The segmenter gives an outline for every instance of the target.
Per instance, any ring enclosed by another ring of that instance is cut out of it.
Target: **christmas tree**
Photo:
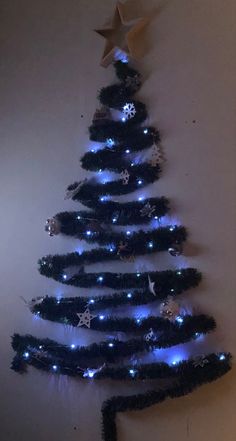
[[[163,167],[163,156],[160,144],[160,135],[157,129],[147,124],[147,111],[145,105],[134,97],[141,87],[141,77],[138,71],[131,67],[121,51],[121,60],[113,63],[118,82],[102,89],[99,93],[100,106],[95,113],[88,133],[95,146],[81,157],[81,167],[94,174],[83,181],[73,183],[67,189],[65,198],[79,203],[85,208],[74,211],[61,212],[47,220],[45,228],[51,237],[60,234],[74,237],[91,245],[90,249],[61,255],[48,255],[39,259],[39,273],[65,285],[87,288],[87,296],[57,298],[52,296],[38,297],[26,302],[31,312],[42,319],[57,322],[64,326],[71,326],[104,333],[103,341],[88,345],[65,345],[49,339],[39,339],[31,335],[13,334],[12,347],[16,353],[12,363],[12,370],[24,373],[29,365],[54,375],[66,375],[80,378],[85,381],[104,379],[121,380],[136,382],[138,387],[140,380],[150,381],[150,390],[137,395],[112,397],[102,405],[102,432],[104,441],[117,441],[116,413],[131,410],[139,410],[171,398],[186,395],[202,384],[215,380],[229,371],[231,355],[225,352],[185,357],[176,356],[178,345],[195,341],[216,328],[215,320],[206,314],[195,314],[178,301],[178,296],[197,286],[201,280],[201,275],[195,268],[179,267],[177,258],[182,252],[188,234],[183,226],[168,222],[169,202],[165,196],[151,197],[144,196],[140,191],[158,180]],[[155,270],[147,257],[165,251],[173,257],[173,269]],[[114,55],[114,44],[108,43],[104,52],[102,65],[109,64]],[[133,40],[146,21],[142,20],[130,32],[128,50],[134,49]],[[119,27],[124,21],[122,14],[122,5],[118,2],[112,25]],[[110,271],[89,272],[89,265],[100,264],[109,265]],[[165,389],[151,387],[152,382],[163,379],[167,381]],[[167,356],[164,361],[159,354],[163,348]],[[168,348],[176,348],[174,358],[172,351],[168,356]],[[115,263],[120,263],[121,271],[115,271]],[[107,33],[101,29],[100,34],[106,37]],[[138,261],[141,256],[143,263],[141,267]]]

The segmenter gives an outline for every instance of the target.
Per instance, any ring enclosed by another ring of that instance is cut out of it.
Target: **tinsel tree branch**
[[[180,373],[179,381],[175,380],[174,383],[165,389],[151,390],[145,393],[131,396],[120,396],[114,397],[104,402],[102,409],[103,425],[103,441],[117,441],[116,413],[120,412],[124,412],[136,410],[141,410],[149,407],[155,404],[161,403],[168,398],[176,398],[184,396],[194,391],[198,387],[202,385],[216,380],[227,373],[231,368],[230,364],[231,356],[230,354],[224,354],[220,357],[216,354],[211,354],[206,358],[210,361],[202,367]]]

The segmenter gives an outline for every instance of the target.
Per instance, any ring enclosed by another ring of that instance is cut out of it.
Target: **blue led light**
[[[184,320],[183,319],[181,316],[177,316],[176,319],[177,322],[181,324],[182,324]]]
[[[142,321],[141,320],[140,318],[137,318],[136,321],[138,324]]]
[[[94,372],[92,371],[88,371],[88,376],[89,378],[93,378],[94,376]]]
[[[146,127],[143,131],[144,134],[147,134],[148,133],[148,129]]]
[[[25,351],[27,352],[24,352],[23,356],[25,357],[23,358],[27,358],[25,359],[29,358],[29,352]]]
[[[71,349],[75,349],[76,345],[75,344],[71,344],[70,347]]]
[[[98,279],[99,282],[102,282],[103,281],[103,277],[101,276],[99,276]]]
[[[58,368],[57,365],[53,365],[52,368],[54,371],[57,371]]]
[[[106,141],[107,146],[109,147],[113,147],[115,144],[115,143],[114,139],[110,138],[109,137]]]
[[[129,374],[132,376],[136,375],[135,374],[135,370],[133,369],[129,369]]]
[[[169,291],[174,292],[174,289],[173,288]]]
[[[154,219],[157,220],[158,220],[158,216],[155,216]]]
[[[219,357],[219,359],[222,361],[226,359],[224,358],[226,358],[224,354],[220,354]]]
[[[131,166],[132,167],[135,165],[132,161]]]
[[[137,277],[140,277],[142,275],[139,273],[137,273]]]
[[[94,299],[90,299],[89,302],[90,304],[94,304],[95,302],[95,300]]]
[[[81,218],[81,216],[77,216],[77,219],[80,220]]]
[[[62,274],[64,275],[62,276],[64,280],[67,280],[67,275],[66,274]]]
[[[149,248],[153,248],[153,242],[149,242],[148,245]]]
[[[113,223],[116,223],[117,221],[116,217],[115,219],[114,217],[112,220]]]
[[[174,227],[172,226],[168,228],[170,229],[168,230],[173,231],[174,229]]]
[[[111,341],[108,345],[110,348],[114,347],[114,345]]]
[[[140,185],[144,182],[142,180],[138,180],[138,185]]]
[[[104,320],[105,316],[103,315],[99,315],[99,318],[100,320]]]
[[[126,120],[126,118],[124,117],[122,117],[122,122],[125,122]]]
[[[101,198],[100,196],[100,200],[102,203],[105,199],[105,197],[103,195]]]
[[[126,235],[130,235],[131,233],[132,232],[128,231],[127,230]]]
[[[89,236],[93,233],[89,230],[87,232],[86,230],[86,235]]]
[[[131,150],[127,149],[126,148],[125,153],[129,154],[131,152],[129,151]]]
[[[39,346],[40,351],[43,347],[42,345],[39,345]]]
[[[183,273],[180,271],[181,270],[177,271],[177,275],[181,275]]]
[[[130,293],[128,293],[127,296],[127,298],[132,298],[132,294]]]
[[[57,299],[57,302],[55,303],[60,304],[60,299]]]

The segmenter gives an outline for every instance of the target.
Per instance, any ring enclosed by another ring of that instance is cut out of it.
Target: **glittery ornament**
[[[183,248],[182,244],[176,244],[172,245],[172,246],[168,248],[168,251],[170,255],[175,257],[181,255],[183,252]]]
[[[59,235],[58,234],[60,233],[60,229],[61,225],[59,221],[56,218],[52,217],[54,218],[47,219],[45,227],[45,231],[48,232],[49,236]]]
[[[180,314],[180,307],[178,303],[173,300],[173,297],[168,297],[160,306],[160,313],[162,317],[171,321],[174,321]]]

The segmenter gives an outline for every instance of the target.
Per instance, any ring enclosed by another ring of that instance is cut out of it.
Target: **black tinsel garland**
[[[40,360],[44,356],[48,361],[47,365],[50,369],[55,362],[58,365],[71,366],[87,368],[97,368],[105,363],[116,363],[117,361],[126,357],[133,357],[137,354],[154,351],[154,350],[167,348],[173,346],[171,339],[174,341],[174,345],[188,341],[198,337],[188,334],[181,331],[179,336],[165,336],[159,341],[147,341],[143,339],[131,339],[127,341],[120,341],[116,339],[111,339],[98,343],[94,343],[88,346],[80,346],[76,347],[76,345],[68,346],[60,344],[52,340],[46,339],[39,339],[29,335],[24,335],[14,334],[12,338],[12,346],[16,354],[12,367],[15,371],[20,371],[25,370],[25,363],[31,360],[31,357],[37,356]]]
[[[87,223],[81,231],[78,231],[76,237],[89,243],[97,243],[104,246],[104,245],[109,246],[109,260],[111,252],[117,254],[119,251],[119,244],[126,244],[128,252],[125,254],[134,256],[142,254],[149,254],[154,252],[165,251],[175,244],[180,244],[185,241],[187,237],[187,233],[185,228],[181,226],[173,226],[171,225],[154,229],[147,231],[140,230],[138,231],[115,231],[111,228],[103,228],[98,225],[91,225],[90,228]],[[81,257],[80,261],[83,263]],[[117,258],[119,260],[119,254]],[[114,260],[113,256],[112,260]]]
[[[99,223],[99,225],[105,224],[122,225],[132,225],[145,224],[154,219],[159,219],[163,216],[168,213],[169,207],[169,201],[164,196],[159,198],[149,198],[142,201],[127,202],[121,203],[110,201],[98,202],[94,204],[91,211],[85,211],[83,210],[57,213],[54,218],[58,220],[60,224],[60,232],[66,235],[75,236],[80,232],[84,231],[87,226],[89,230],[89,225],[93,222]]]
[[[163,334],[156,340],[148,340],[141,338],[133,338],[126,341],[121,341],[114,338],[110,338],[106,341],[91,344],[88,346],[75,346],[77,345],[68,346],[61,344],[49,339],[39,339],[29,335],[22,336],[18,334],[14,334],[12,338],[12,346],[17,355],[18,359],[25,359],[23,353],[35,354],[36,351],[40,357],[46,353],[59,364],[62,359],[68,364],[73,363],[79,364],[82,367],[96,368],[103,363],[114,363],[125,357],[128,357],[158,349],[162,349],[172,347],[176,345],[185,343],[192,339],[197,339],[200,334],[195,332],[199,327],[186,328],[181,328],[174,333],[170,332],[165,335]],[[202,335],[212,330],[201,327]]]
[[[213,318],[203,314],[194,316],[186,315],[182,318],[183,322],[180,327],[179,322],[172,322],[161,317],[148,316],[144,318],[115,317],[109,316],[105,317],[103,314],[94,317],[91,321],[89,328],[92,330],[96,330],[102,332],[113,332],[120,331],[118,332],[141,334],[150,330],[151,329],[159,333],[169,333],[170,335],[176,333],[187,335],[191,338],[196,333],[205,333],[215,329],[215,322]],[[52,321],[61,323],[72,326],[77,327],[79,323],[79,319],[77,313],[71,312],[63,316],[60,310],[60,302],[58,305],[50,310],[45,311],[41,305],[34,306],[35,313],[40,314],[41,318]],[[80,311],[79,314],[85,313],[84,311]],[[162,337],[158,335],[158,339]]]
[[[82,261],[78,253],[70,253],[66,255],[48,255],[39,260],[39,273],[47,277],[50,277],[64,284],[85,287],[107,287],[115,289],[127,289],[131,288],[144,289],[148,289],[148,276],[156,284],[155,289],[158,298],[159,293],[180,293],[188,288],[197,286],[201,279],[201,274],[195,268],[188,268],[176,270],[170,270],[140,273],[112,273],[108,272],[98,273],[85,273],[81,270],[76,274],[69,276],[63,272],[67,268],[74,265],[81,265],[87,255],[91,258],[87,263],[98,262],[101,250],[93,250],[93,255],[86,251],[82,253]],[[95,258],[93,261],[91,257]]]
[[[13,358],[12,369],[19,372],[25,372],[28,365],[30,365],[38,369],[49,371],[62,375],[75,376],[83,378],[103,379],[108,378],[115,380],[130,380],[159,379],[183,376],[186,378],[191,378],[195,370],[203,367],[211,363],[211,361],[219,363],[219,358],[225,358],[221,362],[227,358],[227,354],[222,353],[218,354],[211,354],[205,357],[198,357],[185,361],[180,362],[176,365],[169,366],[167,363],[162,362],[156,363],[142,364],[138,366],[134,365],[134,364],[116,367],[103,365],[96,369],[78,366],[78,359],[70,359],[70,360],[64,358],[58,359],[52,354],[37,348],[31,347],[27,352],[19,353]]]
[[[65,269],[72,266],[77,266],[86,265],[109,260],[114,261],[119,259],[124,260],[123,256],[127,257],[148,254],[156,252],[166,251],[175,244],[180,244],[186,240],[187,233],[185,228],[180,226],[168,226],[166,227],[161,227],[155,230],[146,232],[142,231],[125,232],[112,232],[96,233],[88,230],[81,236],[88,242],[96,241],[100,244],[106,244],[107,248],[95,248],[89,251],[68,253],[64,255],[50,255],[42,257],[39,261],[40,266],[39,270],[41,274],[53,277],[53,274],[58,275]]]
[[[98,295],[90,297],[85,296],[77,297],[60,297],[60,299],[55,297],[47,296],[40,298],[40,304],[37,304],[37,299],[32,299],[31,304],[35,304],[33,311],[34,313],[43,312],[48,313],[55,309],[59,308],[61,316],[66,316],[67,314],[76,313],[84,309],[89,305],[90,311],[100,311],[106,309],[113,309],[122,306],[137,306],[144,305],[166,299],[170,295],[175,297],[183,292],[183,287],[179,286],[176,292],[175,289],[159,291],[156,296],[148,290],[132,290],[107,294],[108,295]],[[187,289],[185,285],[185,289]]]
[[[132,174],[132,165],[127,170],[130,175],[129,182],[125,186],[121,177],[117,180],[101,183],[97,180],[92,178],[81,185],[79,191],[71,198],[74,200],[80,201],[86,205],[86,201],[95,200],[106,197],[115,196],[125,195],[140,189],[158,180],[160,171],[160,166],[156,165],[155,167],[150,167],[148,172],[144,169],[141,177],[141,170],[138,174]],[[67,190],[72,190],[77,187],[78,183],[76,182],[68,186]],[[142,185],[139,184],[140,178],[142,178]],[[142,169],[142,166],[139,167]]]
[[[175,398],[184,396],[194,391],[197,387],[215,380],[226,374],[231,368],[230,362],[231,358],[231,354],[225,354],[224,360],[219,360],[217,354],[210,354],[207,358],[209,362],[202,367],[198,367],[194,370],[190,370],[187,374],[184,372],[180,375],[179,380],[174,382],[174,384],[165,389],[152,390],[142,394],[138,394],[131,396],[120,396],[114,397],[104,402],[102,409],[103,427],[103,441],[117,441],[116,414],[119,412],[123,412],[137,410],[141,410],[163,401],[168,398]]]

